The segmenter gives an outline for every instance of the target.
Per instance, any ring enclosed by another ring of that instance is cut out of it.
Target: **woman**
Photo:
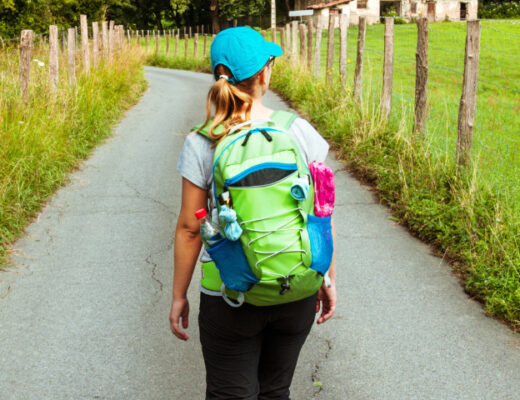
[[[313,296],[286,304],[261,307],[245,304],[238,308],[232,308],[224,302],[219,291],[209,290],[202,280],[199,320],[200,337],[206,369],[206,399],[289,399],[289,389],[299,354],[313,323],[315,314],[323,310],[316,323],[321,324],[333,315],[336,302],[335,279],[335,266],[333,261],[330,270],[330,285],[323,285]],[[212,66],[216,82],[209,91],[206,123],[209,127],[209,139],[196,132],[187,137],[177,166],[182,175],[182,202],[175,236],[173,297],[170,316],[171,331],[181,340],[189,340],[184,330],[188,327],[189,311],[187,292],[201,248],[200,225],[194,215],[196,210],[208,207],[208,200],[211,196],[214,144],[224,137],[234,125],[251,120],[271,118],[274,111],[262,104],[262,97],[268,89],[275,57],[282,56],[282,50],[277,44],[265,41],[261,35],[250,28],[241,27],[227,29],[216,36],[211,48]],[[287,131],[295,139],[306,162],[324,161],[328,151],[328,144],[307,121],[297,118]],[[211,115],[212,107],[216,112]]]

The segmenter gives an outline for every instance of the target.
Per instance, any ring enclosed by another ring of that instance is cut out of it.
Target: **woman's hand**
[[[332,317],[335,311],[336,305],[336,288],[335,281],[331,279],[331,286],[328,288],[324,282],[318,292],[316,308],[316,313],[322,310],[320,317],[318,319],[317,324],[321,324],[325,322]]]
[[[188,328],[189,324],[189,303],[187,298],[174,298],[171,305],[170,320],[170,327],[173,334],[178,338],[182,340],[186,341],[190,338],[183,330]],[[182,319],[182,329],[180,327],[180,320]]]

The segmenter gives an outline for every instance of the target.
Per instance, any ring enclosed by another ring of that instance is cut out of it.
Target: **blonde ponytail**
[[[220,77],[210,89],[207,97],[206,108],[207,117],[204,125],[198,130],[200,131],[209,124],[209,137],[213,140],[217,142],[223,139],[229,132],[234,125],[249,120],[253,102],[253,97],[252,95],[259,73],[252,77],[243,81],[238,84],[231,84],[228,80],[232,75],[230,70],[226,67],[222,65],[218,65],[216,69],[216,74]],[[225,128],[218,134],[215,133],[215,128],[221,125]],[[213,118],[211,116],[212,106],[215,110]]]

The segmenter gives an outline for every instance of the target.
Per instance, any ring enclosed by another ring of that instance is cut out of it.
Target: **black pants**
[[[233,308],[226,304],[222,298],[201,294],[199,320],[200,338],[206,369],[206,400],[289,400],[290,386],[300,351],[311,329],[315,315],[316,295],[296,302],[274,306],[256,307],[245,303],[239,308]]]

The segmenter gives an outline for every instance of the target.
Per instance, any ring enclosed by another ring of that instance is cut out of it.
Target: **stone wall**
[[[417,2],[417,14],[410,13],[410,16],[429,17],[431,21],[443,21],[447,18],[451,21],[460,21],[461,11],[461,2],[453,0],[439,0],[434,3],[435,9],[435,17],[429,16],[428,13],[428,2]],[[466,3],[466,20],[472,20],[477,19],[478,9],[478,0],[472,0]],[[408,16],[404,15],[406,18],[410,18]]]

